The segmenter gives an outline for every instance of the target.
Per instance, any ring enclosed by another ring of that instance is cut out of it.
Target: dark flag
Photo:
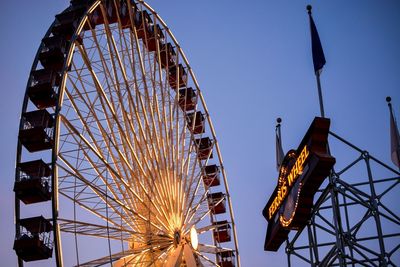
[[[311,12],[311,8],[310,4],[307,8],[309,16],[310,22],[311,35],[312,47],[312,54],[313,58],[314,70],[316,74],[320,74],[322,70],[322,69],[326,62],[324,54],[319,36],[314,22],[312,16]]]
[[[400,138],[398,129],[393,113],[391,106],[389,106],[390,108],[390,129],[391,149],[391,158],[393,162],[396,166],[400,168]]]

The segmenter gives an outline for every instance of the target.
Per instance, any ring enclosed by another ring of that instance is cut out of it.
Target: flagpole
[[[317,31],[316,30],[312,17],[312,6],[308,4],[306,8],[310,19],[310,24],[312,41],[313,59],[315,75],[316,75],[318,93],[320,110],[321,117],[324,118],[325,116],[323,101],[322,93],[322,89],[321,85],[320,76],[322,69],[322,68],[325,63],[325,59],[322,48]],[[316,35],[317,40],[314,40],[314,35]]]
[[[320,79],[320,73],[318,70],[315,74],[316,76],[318,91],[319,101],[321,117],[324,118],[325,118],[325,115],[323,102],[322,91]]]
[[[276,137],[276,163],[277,171],[279,172],[284,156],[282,147],[281,128],[281,124],[282,120],[281,118],[277,118],[277,123],[275,131]]]

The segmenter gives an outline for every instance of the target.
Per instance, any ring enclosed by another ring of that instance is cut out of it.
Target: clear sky
[[[296,148],[310,122],[319,112],[316,84],[313,72],[309,27],[306,5],[312,3],[314,18],[323,46],[327,63],[321,77],[326,115],[332,119],[331,129],[353,143],[391,165],[389,149],[389,115],[385,97],[392,96],[395,114],[400,118],[400,2],[396,0],[309,1],[221,0],[190,1],[178,0],[162,1],[148,0],[149,4],[158,12],[170,28],[185,52],[200,84],[214,124],[228,176],[238,233],[242,266],[282,266],[287,262],[283,249],[277,253],[269,253],[262,251],[267,223],[260,213],[276,185],[275,152],[275,119],[282,116],[283,122],[282,130],[284,150]],[[14,167],[19,119],[26,83],[34,56],[42,38],[57,13],[61,12],[70,2],[65,0],[15,1],[0,1],[0,34],[0,69],[1,91],[0,118],[1,123],[0,156],[1,183],[0,190],[0,257],[2,266],[16,266],[16,257],[12,248],[14,235],[13,214],[13,195]],[[341,158],[338,150],[336,157]]]

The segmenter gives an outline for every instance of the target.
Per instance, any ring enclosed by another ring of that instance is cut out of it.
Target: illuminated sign
[[[311,216],[311,212],[314,196],[323,181],[329,174],[336,160],[329,153],[327,140],[329,131],[330,120],[325,118],[316,117],[311,124],[305,136],[296,150],[290,150],[286,155],[280,167],[277,187],[276,187],[263,211],[264,216],[268,222],[268,226],[264,249],[270,251],[277,251],[282,243],[286,240],[290,230],[302,230]]]

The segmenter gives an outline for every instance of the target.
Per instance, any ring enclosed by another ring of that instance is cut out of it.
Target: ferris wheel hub
[[[180,230],[176,230],[174,233],[174,246],[177,247],[181,242],[181,234]]]

